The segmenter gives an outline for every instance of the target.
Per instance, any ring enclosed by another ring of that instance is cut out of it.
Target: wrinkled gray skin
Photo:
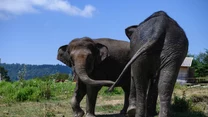
[[[130,116],[137,117],[151,117],[155,115],[155,111],[157,98],[159,93],[160,104],[160,108],[159,117],[170,117],[171,115],[170,111],[171,99],[172,94],[177,77],[180,67],[184,59],[187,54],[188,46],[188,41],[184,31],[178,24],[163,11],[159,11],[154,13],[140,24],[128,27],[125,31],[127,36],[130,40],[131,55],[134,55],[128,63],[122,72],[117,81],[119,81],[126,68],[128,68],[131,64],[131,76],[133,77],[133,81],[131,85],[131,91],[129,101],[130,104],[135,103],[136,107],[131,108],[127,109]],[[109,89],[112,90],[116,83]],[[134,101],[136,97],[136,103]]]
[[[96,100],[98,92],[103,85],[111,86],[117,78],[125,66],[130,59],[129,53],[130,53],[130,42],[121,41],[105,38],[95,39],[93,40],[87,37],[83,37],[85,38],[80,38],[72,40],[68,45],[61,46],[58,51],[57,59],[64,63],[73,69],[75,76],[78,80],[76,86],[71,102],[72,107],[75,117],[81,117],[84,115],[84,111],[80,107],[80,103],[84,96],[87,95],[86,113],[86,117],[95,117],[94,113],[95,109]],[[129,104],[128,101],[130,86],[130,68],[124,75],[124,78],[119,82],[117,86],[121,86],[125,93],[124,106],[120,113],[126,113]]]

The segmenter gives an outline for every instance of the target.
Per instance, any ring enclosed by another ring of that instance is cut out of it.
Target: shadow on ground
[[[127,116],[120,114],[101,114],[103,115],[99,114],[101,115],[96,115],[96,117],[127,117]]]

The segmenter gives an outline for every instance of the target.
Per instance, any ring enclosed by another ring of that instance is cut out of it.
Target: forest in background
[[[20,78],[24,78],[26,80],[39,77],[48,76],[54,74],[65,74],[72,75],[72,70],[68,66],[62,65],[56,64],[58,65],[37,65],[21,64],[15,63],[17,64],[11,64],[2,63],[0,64],[0,68],[1,78],[2,76],[3,80],[10,81],[16,81],[22,79]],[[203,77],[208,78],[208,49],[205,49],[205,52],[202,52],[196,55],[189,54],[186,56],[192,57],[194,58],[192,62],[192,66],[191,66],[194,70],[194,75],[196,78],[199,77]]]
[[[0,72],[2,73],[2,77],[8,74],[10,81],[16,81],[20,79],[22,77],[26,80],[38,77],[48,76],[48,75],[60,73],[63,74],[72,74],[72,69],[66,66],[57,64],[58,65],[33,65],[25,64],[21,64],[15,63],[17,64],[11,64],[1,63],[0,66],[1,67],[0,71],[6,71],[4,72]],[[6,72],[8,73],[5,73]]]
[[[195,58],[193,59],[191,67],[194,68],[195,72],[194,73],[195,77],[204,77],[208,76],[208,49],[205,49],[205,52],[202,52],[196,55],[188,54],[188,56]]]

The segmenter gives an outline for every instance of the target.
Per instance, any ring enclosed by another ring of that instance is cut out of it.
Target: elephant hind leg
[[[160,108],[159,117],[170,117],[171,115],[170,116],[171,112],[170,114],[171,99],[174,87],[176,81],[180,66],[178,65],[173,64],[168,67],[162,69],[160,73],[158,88],[159,97],[160,101]]]
[[[130,87],[128,84],[127,86],[123,86],[122,88],[125,94],[124,97],[124,104],[123,108],[120,112],[120,114],[126,114],[128,106],[129,106],[129,99],[128,101],[130,92]]]
[[[135,117],[144,117],[146,112],[146,100],[148,81],[149,80],[147,75],[146,73],[144,74],[140,72],[136,72],[138,71],[134,72],[134,76],[132,77],[136,77],[134,79],[135,83],[136,95],[136,110]]]
[[[146,113],[147,117],[153,117],[158,114],[156,110],[156,107],[158,95],[158,77],[157,77],[153,79],[151,79],[148,93],[147,100],[147,115]]]
[[[136,112],[136,90],[135,86],[134,82],[135,84],[133,77],[133,76],[132,74],[131,80],[131,84],[130,87],[131,85],[130,89],[129,102],[129,106],[127,110],[128,116],[130,117],[134,117]]]

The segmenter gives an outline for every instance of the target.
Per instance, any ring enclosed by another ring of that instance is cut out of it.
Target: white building
[[[194,73],[193,69],[190,68],[192,64],[193,58],[194,57],[186,57],[181,66],[180,69],[177,80],[177,82],[188,82],[186,81],[190,78],[193,78],[194,76],[193,71]]]

